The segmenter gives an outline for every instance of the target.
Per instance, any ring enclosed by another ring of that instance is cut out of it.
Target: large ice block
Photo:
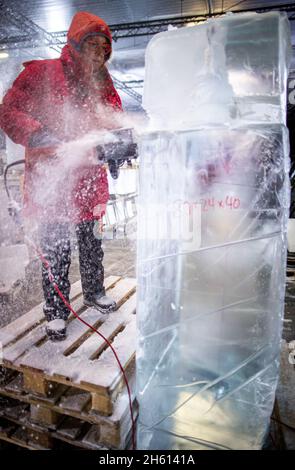
[[[138,298],[137,397],[139,404],[138,449],[258,449],[262,447],[269,424],[278,376],[280,342],[283,317],[287,226],[289,202],[289,155],[288,132],[284,122],[288,48],[288,29],[285,16],[277,13],[258,15],[239,15],[210,22],[210,32],[227,44],[229,34],[248,52],[256,36],[263,37],[267,33],[273,49],[281,52],[276,55],[268,48],[267,68],[274,80],[265,81],[259,70],[258,55],[250,68],[258,82],[266,113],[255,107],[255,118],[251,123],[234,115],[226,119],[231,91],[216,104],[213,78],[204,89],[204,107],[198,113],[192,97],[193,118],[180,112],[172,127],[163,121],[161,127],[142,136],[140,151],[138,261]],[[156,103],[149,93],[159,86],[157,73],[151,73],[153,62],[158,56],[156,36],[147,51],[147,78],[145,104]],[[148,107],[153,128],[159,125],[159,115],[166,109],[166,121],[170,120],[166,98],[172,92],[160,86],[163,98],[159,97],[158,108]],[[204,63],[199,48],[206,35],[202,24],[199,37],[197,28],[191,28],[193,41],[191,47],[196,53],[195,70]],[[169,51],[171,36],[177,45],[176,37],[168,33],[159,35],[159,49]],[[178,75],[171,78],[171,87],[177,100],[182,96],[182,84]],[[207,46],[207,57],[216,55],[216,60],[225,61],[221,50],[215,55],[215,42]],[[236,56],[236,69],[242,69],[252,53]],[[232,67],[226,59],[220,76],[222,81]],[[188,74],[194,72],[189,59],[182,61]],[[162,73],[165,77],[170,63],[164,56]],[[239,96],[251,96],[246,84]],[[223,25],[233,22],[226,34]],[[187,32],[175,31],[181,39]],[[210,116],[215,108],[216,121]],[[274,98],[270,107],[267,98]],[[236,103],[238,99],[235,91],[233,95]],[[259,101],[253,98],[253,107]]]
[[[229,14],[217,20],[210,20],[201,25],[160,33],[153,37],[148,46],[146,54],[146,71],[144,95],[144,106],[157,129],[184,129],[210,123],[222,124],[237,118],[246,122],[284,122],[285,118],[286,66],[291,52],[289,24],[285,13],[271,12],[263,14],[250,13],[240,14]]]
[[[139,338],[137,356],[138,397],[140,408],[138,445],[142,448],[173,449],[196,449],[206,446],[219,448],[260,448],[272,409],[278,370],[278,361],[283,309],[285,253],[285,234],[289,199],[288,174],[288,135],[284,126],[276,125],[268,126],[262,125],[255,128],[242,127],[231,130],[224,128],[173,133],[152,133],[143,139],[141,151],[140,208],[138,254],[138,318]],[[188,215],[192,228],[177,238],[169,228]],[[208,177],[203,181],[198,180],[204,172]],[[169,229],[161,234],[164,226]],[[184,212],[179,216],[180,207]]]

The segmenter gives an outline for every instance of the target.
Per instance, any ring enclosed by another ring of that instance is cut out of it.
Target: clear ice
[[[289,204],[289,155],[288,132],[285,125],[286,107],[286,83],[290,53],[290,33],[287,17],[284,13],[272,12],[263,14],[231,14],[198,26],[160,33],[151,40],[147,48],[144,105],[150,117],[150,129],[142,137],[140,146],[138,264],[138,292],[137,397],[139,404],[137,443],[138,449],[261,449],[267,434],[277,386],[284,300],[286,248],[286,232]]]

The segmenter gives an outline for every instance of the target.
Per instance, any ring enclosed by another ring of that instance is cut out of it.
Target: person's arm
[[[13,142],[28,147],[31,136],[42,129],[42,124],[32,115],[32,111],[40,99],[37,95],[41,92],[42,70],[32,63],[22,71],[4,97],[3,102],[0,106],[0,126]]]

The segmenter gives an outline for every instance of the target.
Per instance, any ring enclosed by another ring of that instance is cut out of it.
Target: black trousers
[[[44,224],[39,229],[39,233],[40,247],[51,268],[51,272],[54,278],[56,283],[66,299],[69,301],[70,287],[69,272],[71,257],[70,233],[68,224]],[[94,225],[94,221],[88,222],[80,222],[76,227],[76,232],[78,244],[80,269],[82,289],[84,297],[89,297],[95,294],[104,293],[104,270],[102,262],[104,254],[102,248],[100,239],[96,238],[93,231]],[[43,308],[47,321],[59,318],[66,320],[70,313],[70,311],[65,305],[55,290],[49,279],[49,272],[43,264],[42,269],[42,283],[45,303]]]

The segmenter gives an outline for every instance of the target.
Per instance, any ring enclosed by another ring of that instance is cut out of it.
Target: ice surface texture
[[[280,342],[283,316],[286,249],[286,231],[289,202],[289,158],[288,133],[284,123],[289,42],[286,15],[272,14],[233,15],[195,27],[160,34],[153,38],[147,50],[147,78],[145,104],[150,114],[152,126],[160,129],[146,133],[142,139],[140,152],[138,270],[138,297],[137,398],[140,406],[137,442],[139,449],[259,449],[263,444],[273,405],[278,375]],[[208,81],[202,93],[201,113],[193,97],[200,93],[194,78],[202,67],[206,46],[207,58],[215,56],[221,67],[219,78],[226,81],[232,71],[245,71],[245,84],[228,80],[227,95],[215,103],[214,79]],[[251,100],[251,124],[228,113],[228,104],[231,99],[236,103],[245,98]],[[163,81],[157,84],[159,76],[154,61],[161,61]],[[169,68],[173,61],[175,66],[179,58],[183,63],[172,76]],[[216,109],[216,123],[206,109]],[[178,111],[178,119],[170,120],[170,113]],[[251,88],[249,81],[252,76],[257,87]],[[265,113],[255,104],[264,102]],[[209,45],[205,44],[212,32],[214,38]],[[185,48],[181,41],[188,42],[192,45]],[[221,121],[227,113],[229,120]],[[216,40],[219,50],[215,55]]]
[[[285,13],[270,12],[265,14],[229,14],[218,20],[210,20],[198,26],[169,31],[155,35],[149,44],[146,53],[146,71],[144,95],[144,107],[152,118],[156,129],[186,129],[197,125],[220,124],[238,119],[247,122],[280,122],[285,119],[285,98],[287,71],[286,64],[291,53],[289,24]]]

